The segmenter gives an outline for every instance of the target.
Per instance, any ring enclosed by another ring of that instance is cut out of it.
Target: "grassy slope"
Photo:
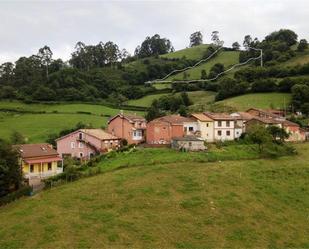
[[[153,165],[133,167],[96,176],[46,191],[36,196],[16,201],[0,209],[0,248],[62,248],[66,247],[83,248],[212,248],[232,247],[245,248],[257,246],[261,248],[271,247],[288,248],[304,248],[309,246],[308,222],[307,211],[309,203],[308,183],[309,171],[308,165],[309,155],[309,144],[297,145],[300,155],[273,160],[232,161],[217,163],[182,162],[161,165],[159,161]]]
[[[187,48],[163,55],[159,56],[163,58],[176,59],[181,59],[182,57],[186,57],[186,59],[190,59],[197,60],[202,59],[204,53],[207,49],[210,46],[207,44],[201,44],[203,45],[196,46],[189,48]]]
[[[296,56],[287,61],[282,63],[281,65],[284,66],[291,66],[302,65],[308,63],[309,63],[309,49],[308,49],[303,52],[296,52]]]
[[[188,94],[190,98],[194,103],[198,103],[203,102],[207,103],[214,100],[215,93],[210,91],[191,91],[193,92],[188,92]],[[169,95],[166,93],[162,94],[158,94],[148,95],[139,99],[133,100],[128,101],[129,106],[130,105],[146,107],[149,107],[154,99],[158,99],[162,96]]]
[[[13,109],[23,111],[33,111],[31,112],[45,111],[47,114],[30,114],[6,113],[0,112],[0,138],[8,139],[13,131],[17,131],[23,134],[28,140],[28,142],[44,142],[49,134],[57,133],[61,130],[74,127],[79,122],[91,124],[96,128],[99,128],[107,125],[107,117],[103,117],[99,115],[115,115],[120,111],[118,110],[99,105],[81,104],[58,104],[54,105],[34,104],[26,104],[19,102],[0,102],[0,109],[2,108]],[[82,114],[78,114],[79,111],[91,112],[91,115]],[[52,113],[56,111],[60,113]]]
[[[230,66],[238,63],[239,57],[239,52],[235,51],[222,51],[215,57],[207,62],[203,63],[197,67],[186,71],[189,75],[188,74],[188,79],[200,79],[201,77],[201,70],[205,69],[208,74],[211,68],[211,67],[217,63],[219,63],[224,64],[225,68],[229,68]],[[183,73],[179,73],[167,78],[170,80],[174,79],[177,80],[183,80]]]
[[[217,103],[221,103],[229,106],[234,107],[238,110],[246,110],[251,107],[254,107],[264,109],[270,109],[272,105],[275,108],[284,108],[284,104],[287,107],[291,99],[291,94],[287,93],[255,93],[251,94],[247,94],[231,98],[226,99],[222,101],[217,102]]]

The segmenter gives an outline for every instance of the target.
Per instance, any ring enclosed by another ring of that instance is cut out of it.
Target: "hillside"
[[[171,160],[163,165],[159,156],[152,153],[153,164],[143,165],[142,161],[132,167],[110,172],[85,179],[45,191],[33,197],[21,199],[0,209],[0,248],[109,248],[218,248],[227,247],[247,248],[256,245],[261,248],[305,248],[309,246],[308,234],[307,209],[309,204],[308,181],[309,173],[308,169],[309,151],[309,144],[298,144],[299,155],[275,160],[251,160],[218,162],[214,163],[189,162],[185,161],[175,163]],[[125,166],[126,156],[121,159]]]
[[[13,131],[17,131],[27,138],[29,143],[40,142],[45,142],[49,134],[57,134],[62,130],[71,128],[80,122],[91,125],[95,128],[105,127],[107,124],[108,117],[117,114],[120,110],[100,105],[82,104],[27,104],[15,101],[11,102],[4,101],[0,103],[0,123],[0,138],[9,139]],[[144,114],[141,112],[131,112],[131,113]],[[7,111],[11,109],[11,113]]]
[[[180,59],[184,57],[187,59],[196,60],[200,60],[202,59],[204,54],[209,46],[209,44],[204,44],[200,45],[192,47],[179,50],[171,53],[165,54],[160,56],[161,58],[176,59]]]

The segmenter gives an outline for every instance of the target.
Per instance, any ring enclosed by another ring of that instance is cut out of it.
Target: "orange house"
[[[184,123],[189,122],[194,122],[195,120],[177,115],[169,115],[171,116],[166,116],[155,119],[151,121],[147,124],[147,128],[146,137],[147,144],[171,144],[171,142],[172,138],[177,137],[183,137],[185,134],[184,127]]]
[[[117,115],[111,118],[108,122],[108,132],[117,137],[123,139],[127,140],[128,144],[137,144],[141,143],[145,141],[145,137],[146,123],[147,125],[146,119],[140,116],[134,115],[121,114],[117,114]]]

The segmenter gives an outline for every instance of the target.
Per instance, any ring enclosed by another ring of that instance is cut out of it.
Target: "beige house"
[[[207,116],[202,113],[196,113],[191,115],[191,117],[195,119],[197,123],[197,129],[199,132],[200,137],[205,141],[208,142],[214,142],[214,120]]]

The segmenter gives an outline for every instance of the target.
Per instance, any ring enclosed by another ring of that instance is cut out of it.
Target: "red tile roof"
[[[185,122],[194,122],[196,121],[192,118],[183,117],[179,115],[170,115],[166,116],[160,117],[151,121],[152,122],[167,122],[173,124],[183,124]]]
[[[130,114],[119,114],[115,115],[116,116],[110,118],[108,122],[108,123],[112,121],[114,119],[118,117],[126,119],[130,122],[146,122],[146,119],[144,117],[136,115]]]
[[[209,117],[214,120],[234,120],[237,118],[230,116],[230,114],[226,113],[216,113],[208,112],[204,112],[204,116],[205,115]]]
[[[14,147],[20,154],[20,155],[23,159],[27,158],[40,157],[45,157],[58,156],[58,154],[56,150],[52,148],[52,145],[45,143],[41,143],[43,144],[26,144],[14,145]]]

